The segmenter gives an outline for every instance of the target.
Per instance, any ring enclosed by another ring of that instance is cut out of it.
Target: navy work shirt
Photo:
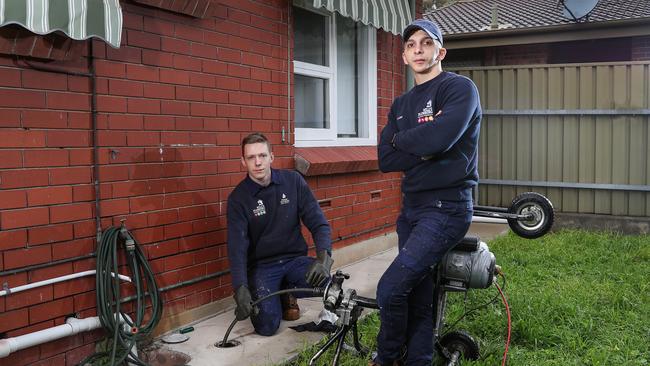
[[[477,88],[469,78],[449,72],[444,72],[425,83],[417,85],[394,101],[391,107],[387,124],[382,131],[378,147],[379,167],[382,172],[403,171],[402,189],[405,203],[423,201],[432,197],[455,201],[471,200],[471,190],[478,182],[478,142],[482,112]]]
[[[313,236],[317,251],[324,250],[331,252],[331,229],[308,185],[300,174],[294,171],[271,169],[271,183],[266,187],[259,185],[248,176],[238,184],[228,198],[227,215],[227,228],[228,236],[227,245],[232,277],[232,284],[234,289],[248,283],[247,270],[258,264],[307,255],[308,249],[306,242],[301,233],[301,219]]]

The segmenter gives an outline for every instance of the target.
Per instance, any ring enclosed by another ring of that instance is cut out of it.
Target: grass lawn
[[[512,312],[512,328],[508,364],[517,366],[568,365],[650,365],[650,236],[627,236],[579,231],[562,231],[534,240],[523,239],[511,234],[496,239],[488,243],[507,279],[505,291]],[[477,361],[464,361],[462,365],[501,365],[506,333],[506,312],[500,298],[496,302],[465,317],[451,330],[464,329],[478,341],[481,349],[481,358]],[[489,302],[498,292],[493,288],[450,294],[448,301],[447,323],[451,324],[463,314],[465,310]],[[363,343],[374,349],[379,320],[376,313],[364,318],[360,325]],[[367,365],[368,360],[344,352],[340,365]],[[307,365],[317,347],[306,348],[290,365]],[[318,365],[330,364],[334,352],[330,351],[319,360]]]

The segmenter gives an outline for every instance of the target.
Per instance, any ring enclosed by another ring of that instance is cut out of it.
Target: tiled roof
[[[576,23],[572,20],[563,17],[563,7],[559,0],[462,0],[453,4],[425,14],[425,17],[434,21],[439,25],[445,35],[471,33],[489,30],[492,19],[492,5],[497,4],[499,29],[528,29],[538,27],[562,25]],[[650,0],[600,0],[590,14],[579,22],[593,23],[638,18],[650,18]]]

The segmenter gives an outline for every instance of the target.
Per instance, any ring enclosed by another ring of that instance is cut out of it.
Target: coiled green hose
[[[104,232],[97,249],[96,268],[97,266],[96,284],[97,313],[102,325],[112,337],[112,346],[106,351],[93,354],[82,361],[79,365],[84,365],[88,363],[95,365],[110,356],[110,366],[121,365],[126,362],[146,366],[146,363],[139,359],[132,349],[151,334],[160,320],[162,313],[162,299],[159,294],[154,275],[138,243],[126,228],[111,227]],[[118,247],[121,242],[126,252],[126,261],[136,294],[135,321],[128,317],[121,309],[121,293],[125,292],[120,287],[119,277],[111,275],[119,273],[119,262]],[[150,306],[151,313],[145,323],[145,309]],[[150,301],[147,305],[147,295]],[[122,323],[128,325],[128,329]]]

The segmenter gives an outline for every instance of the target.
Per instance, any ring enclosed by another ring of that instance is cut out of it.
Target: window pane
[[[329,66],[328,57],[328,42],[327,17],[294,6],[294,43],[294,59],[299,61],[326,66]]]
[[[359,137],[359,131],[358,127],[359,121],[359,54],[358,56],[359,46],[358,27],[356,23],[349,18],[337,15],[336,19],[337,47],[337,131],[339,137]]]
[[[327,95],[328,84],[327,80],[300,75],[295,75],[295,104],[296,108],[295,115],[295,124],[296,128],[329,128],[328,110],[329,106]]]

